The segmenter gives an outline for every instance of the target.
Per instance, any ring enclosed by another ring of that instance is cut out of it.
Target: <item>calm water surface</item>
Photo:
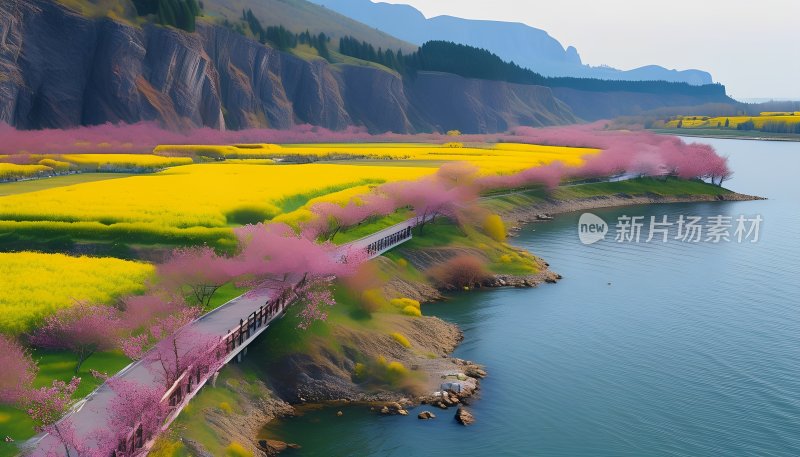
[[[411,417],[377,417],[360,408],[347,409],[340,419],[329,408],[270,427],[269,434],[304,446],[293,455],[356,456],[458,455],[583,456],[800,456],[800,217],[800,144],[733,140],[702,140],[729,156],[736,175],[728,186],[738,191],[770,197],[770,201],[665,205],[596,211],[604,220],[615,222],[618,215],[669,216],[760,215],[764,218],[758,243],[689,244],[685,243],[618,244],[610,240],[586,247],[579,242],[576,227],[578,215],[564,215],[553,222],[529,227],[515,242],[548,260],[566,278],[560,284],[531,290],[502,290],[460,295],[447,303],[427,305],[423,311],[458,324],[466,335],[455,356],[485,363],[491,376],[483,382],[482,397],[471,406],[478,423],[470,428],[459,427],[451,418],[454,411],[442,412],[436,420],[424,422]]]

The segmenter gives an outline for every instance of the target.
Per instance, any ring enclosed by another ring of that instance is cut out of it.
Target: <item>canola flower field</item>
[[[8,156],[0,155],[0,182],[5,181],[42,177],[71,172],[151,172],[175,166],[191,164],[195,161],[190,157],[174,157],[149,154],[97,154],[32,155],[28,157],[29,163],[20,164],[7,162]]]
[[[725,127],[735,129],[741,124],[748,122],[752,122],[755,129],[762,129],[766,123],[785,123],[791,125],[800,124],[800,113],[765,112],[758,116],[722,116],[718,117],[698,116],[680,116],[664,123],[663,128],[680,128],[685,128],[689,129],[696,128],[714,128]]]
[[[223,248],[232,246],[234,226],[271,220],[293,224],[311,216],[310,206],[323,201],[343,204],[369,192],[372,187],[385,182],[416,179],[434,173],[443,162],[464,161],[477,165],[484,174],[502,174],[559,160],[567,165],[580,165],[584,157],[598,151],[589,149],[510,144],[467,147],[457,142],[443,145],[382,143],[378,144],[341,144],[201,146],[224,157],[209,163],[194,163],[197,146],[157,148],[156,153],[184,153],[180,156],[121,154],[68,154],[44,160],[102,170],[107,164],[170,167],[159,172],[93,180],[53,180],[53,185],[31,186],[25,183],[0,183],[0,209],[0,242],[20,250],[20,240],[62,239],[116,244],[165,246],[207,244]],[[0,273],[8,285],[0,291],[0,333],[19,333],[27,330],[49,312],[80,300],[109,304],[115,297],[141,290],[153,269],[152,265],[109,258],[71,257],[63,254],[0,253]],[[38,167],[44,165],[18,165],[1,163],[0,167]]]
[[[500,143],[492,145],[467,145],[457,142],[443,144],[397,143],[297,144],[282,145],[264,144],[212,146],[204,145],[165,145],[157,147],[154,152],[165,154],[196,154],[208,157],[232,159],[269,159],[277,162],[290,159],[327,160],[366,159],[388,161],[396,161],[398,166],[403,160],[423,166],[436,166],[447,161],[462,161],[471,163],[477,166],[485,173],[513,173],[523,169],[558,161],[570,166],[576,166],[581,164],[585,156],[598,153],[597,149],[507,143]]]
[[[309,206],[314,198],[332,198],[343,204],[355,195],[368,192],[369,186],[391,181],[412,180],[434,172],[443,163],[457,161],[473,163],[485,174],[503,174],[558,161],[570,166],[580,165],[584,157],[599,152],[591,149],[515,144],[484,145],[480,147],[451,143],[443,145],[373,143],[361,144],[194,146],[167,146],[156,148],[159,153],[189,153],[200,148],[215,150],[230,161],[183,165],[193,158],[127,154],[75,154],[60,156],[63,160],[96,166],[111,162],[167,165],[171,161],[175,166],[156,173],[83,183],[0,197],[0,233],[44,239],[66,235],[79,240],[124,240],[129,243],[206,244],[221,246],[231,242],[231,226],[267,221]],[[258,159],[245,159],[231,151],[247,151],[248,157],[263,156]],[[302,212],[291,216],[291,221],[303,216]],[[307,163],[296,163],[298,158],[305,158]],[[337,158],[321,164],[318,160]]]
[[[3,279],[4,287],[0,288],[0,333],[17,334],[30,330],[35,323],[58,308],[67,307],[80,300],[110,304],[115,298],[144,290],[144,282],[154,274],[154,267],[147,263],[128,261],[112,258],[74,257],[61,254],[48,254],[28,252],[14,253],[0,253],[0,275]]]
[[[190,243],[215,243],[231,234],[230,226],[269,220],[286,211],[291,211],[303,205],[311,198],[354,187],[393,180],[411,180],[435,172],[434,168],[412,167],[395,168],[377,166],[371,167],[323,164],[272,166],[221,163],[179,166],[155,174],[92,182],[0,197],[0,234],[10,232],[48,235],[69,234],[82,239],[98,239],[136,236],[163,237],[166,242],[182,239]]]

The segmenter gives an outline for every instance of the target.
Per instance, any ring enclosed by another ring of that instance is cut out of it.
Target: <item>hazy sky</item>
[[[606,64],[625,70],[648,64],[658,64],[668,68],[684,69],[695,68],[711,72],[715,80],[726,84],[729,94],[737,98],[791,98],[800,101],[800,0],[669,0],[657,2],[642,0],[381,0],[390,3],[409,3],[429,17],[446,14],[460,17],[522,22],[546,31],[565,46],[573,45],[577,48],[584,63],[593,65]]]

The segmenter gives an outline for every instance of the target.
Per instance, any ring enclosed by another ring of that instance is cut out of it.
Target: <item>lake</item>
[[[546,259],[565,279],[557,285],[461,294],[446,303],[426,305],[424,311],[460,325],[466,338],[454,355],[485,364],[490,376],[483,381],[481,397],[470,405],[478,423],[468,429],[453,422],[454,411],[431,410],[439,416],[431,421],[416,420],[417,409],[408,417],[378,417],[363,408],[348,408],[340,419],[327,408],[270,427],[271,435],[304,446],[292,455],[359,456],[456,455],[573,456],[800,456],[800,244],[797,239],[800,229],[800,143],[704,139],[687,139],[711,144],[728,157],[736,176],[725,186],[740,192],[769,197],[768,201],[660,205],[593,211],[612,226],[606,240],[587,246],[578,241],[578,214],[563,215],[551,223],[531,225],[513,242]],[[663,218],[731,216],[762,217],[758,242],[691,243],[673,239],[677,228],[671,227],[670,240],[645,242],[646,230],[640,243],[614,241],[614,226],[622,215]]]

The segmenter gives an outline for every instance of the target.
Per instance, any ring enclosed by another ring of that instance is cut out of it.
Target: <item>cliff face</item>
[[[411,132],[455,128],[467,132],[494,132],[515,125],[549,125],[575,121],[568,107],[555,99],[549,89],[496,82],[466,80],[452,75],[422,74],[408,82],[391,72],[367,66],[333,65],[323,60],[305,60],[264,46],[227,29],[198,23],[198,33],[190,34],[169,28],[147,25],[141,28],[108,19],[90,19],[74,13],[49,0],[7,0],[0,4],[0,121],[25,129],[58,128],[114,122],[157,120],[172,128],[195,126],[236,129],[255,127],[288,128],[295,124],[308,123],[338,130],[350,125],[365,125],[371,132]]]
[[[453,74],[430,72],[420,72],[407,83],[408,92],[419,117],[433,129],[441,131],[456,129],[466,132],[502,132],[519,125],[536,126],[544,126],[577,122],[569,107],[554,97],[550,88],[539,86],[525,85],[494,81],[467,79]]]
[[[615,92],[599,92],[556,87],[552,89],[555,96],[569,106],[576,116],[587,121],[610,119],[620,116],[629,115],[636,115],[651,110],[664,107],[688,107],[711,103],[735,104],[734,100],[724,95],[703,97],[684,95],[648,93],[619,91]]]
[[[219,77],[214,66],[205,53],[199,36],[164,28],[148,26],[142,29],[105,19],[93,20],[74,14],[51,2],[11,0],[0,5],[0,35],[3,51],[0,55],[0,81],[4,82],[0,94],[0,120],[20,128],[59,128],[107,122],[129,122],[158,119],[171,126],[185,125],[205,125],[217,128],[222,126],[221,105],[218,92]]]

